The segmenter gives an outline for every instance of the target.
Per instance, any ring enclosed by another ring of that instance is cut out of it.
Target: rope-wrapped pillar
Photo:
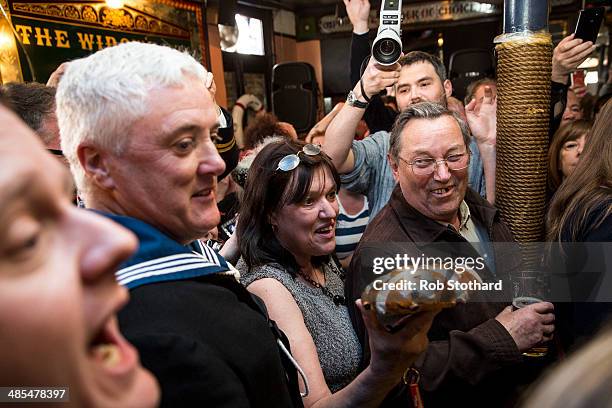
[[[537,268],[540,255],[537,246],[531,244],[544,240],[544,227],[547,167],[547,155],[549,140],[549,122],[552,52],[551,36],[547,31],[549,6],[547,0],[504,0],[504,33],[495,39],[498,58],[497,69],[497,142],[496,205],[500,210],[503,218],[523,248],[524,266]]]

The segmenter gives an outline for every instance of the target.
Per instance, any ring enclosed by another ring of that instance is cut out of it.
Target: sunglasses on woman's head
[[[290,154],[285,156],[279,161],[276,171],[281,170],[286,172],[291,171],[298,167],[301,160],[298,154],[303,153],[308,156],[315,156],[321,153],[321,148],[319,145],[311,144],[306,144],[301,150],[294,154]]]

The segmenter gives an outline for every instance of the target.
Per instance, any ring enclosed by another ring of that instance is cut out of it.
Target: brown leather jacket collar
[[[422,214],[406,202],[398,183],[393,191],[389,203],[390,206],[396,214],[401,224],[402,228],[411,239],[418,243],[432,243],[440,240],[444,234],[444,240],[452,240],[453,235],[457,237],[457,240],[462,240],[461,236],[450,227],[446,227]],[[503,237],[494,237],[493,228],[494,221],[499,221],[498,210],[492,206],[469,187],[464,198],[470,210],[471,215],[475,221],[486,227],[490,240],[494,241],[498,238]],[[513,241],[510,235],[509,240]]]

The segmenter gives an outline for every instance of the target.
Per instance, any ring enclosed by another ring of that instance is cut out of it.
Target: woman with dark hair
[[[605,273],[605,265],[594,265],[604,262],[602,253],[594,253],[599,247],[594,243],[590,247],[571,243],[598,242],[612,242],[612,143],[610,137],[610,123],[612,123],[612,102],[608,102],[603,108],[588,136],[588,142],[580,160],[575,169],[560,186],[550,204],[547,219],[548,240],[552,241],[552,253],[551,260],[559,259],[564,263],[563,267],[568,273],[570,293],[574,302],[571,313],[567,320],[569,338],[566,342],[570,345],[574,344],[582,337],[590,337],[604,320],[611,316],[612,303],[594,302],[602,277],[600,273]],[[593,256],[586,256],[587,252]]]
[[[560,127],[554,135],[549,151],[548,170],[548,183],[549,191],[552,195],[558,189],[562,181],[572,173],[579,161],[585,144],[587,134],[592,126],[591,122],[584,120],[578,120]]]
[[[589,240],[606,241],[612,241],[612,174],[612,142],[610,138],[610,125],[612,121],[612,102],[608,102],[602,109],[588,137],[588,142],[580,160],[574,170],[560,187],[550,205],[547,222],[548,230],[548,238],[553,241],[585,241]]]
[[[293,354],[305,373],[309,387],[302,382],[303,389],[309,389],[309,394],[304,399],[305,406],[378,406],[388,392],[400,381],[402,374],[425,348],[427,343],[427,332],[435,313],[424,313],[410,318],[409,324],[395,334],[387,333],[373,316],[373,310],[365,311],[358,302],[370,337],[371,360],[365,370],[359,373],[362,348],[351,324],[344,296],[343,274],[334,257],[336,218],[338,214],[337,191],[340,184],[339,176],[328,156],[323,153],[318,145],[282,141],[271,143],[263,148],[253,161],[247,177],[237,230],[242,258],[238,265],[244,283],[250,291],[263,299],[271,317],[288,336]]]

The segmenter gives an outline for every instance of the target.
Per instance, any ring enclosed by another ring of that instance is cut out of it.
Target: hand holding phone
[[[591,41],[594,45],[605,13],[605,7],[592,7],[580,11],[575,31],[575,38],[579,38],[586,42],[587,41]]]

